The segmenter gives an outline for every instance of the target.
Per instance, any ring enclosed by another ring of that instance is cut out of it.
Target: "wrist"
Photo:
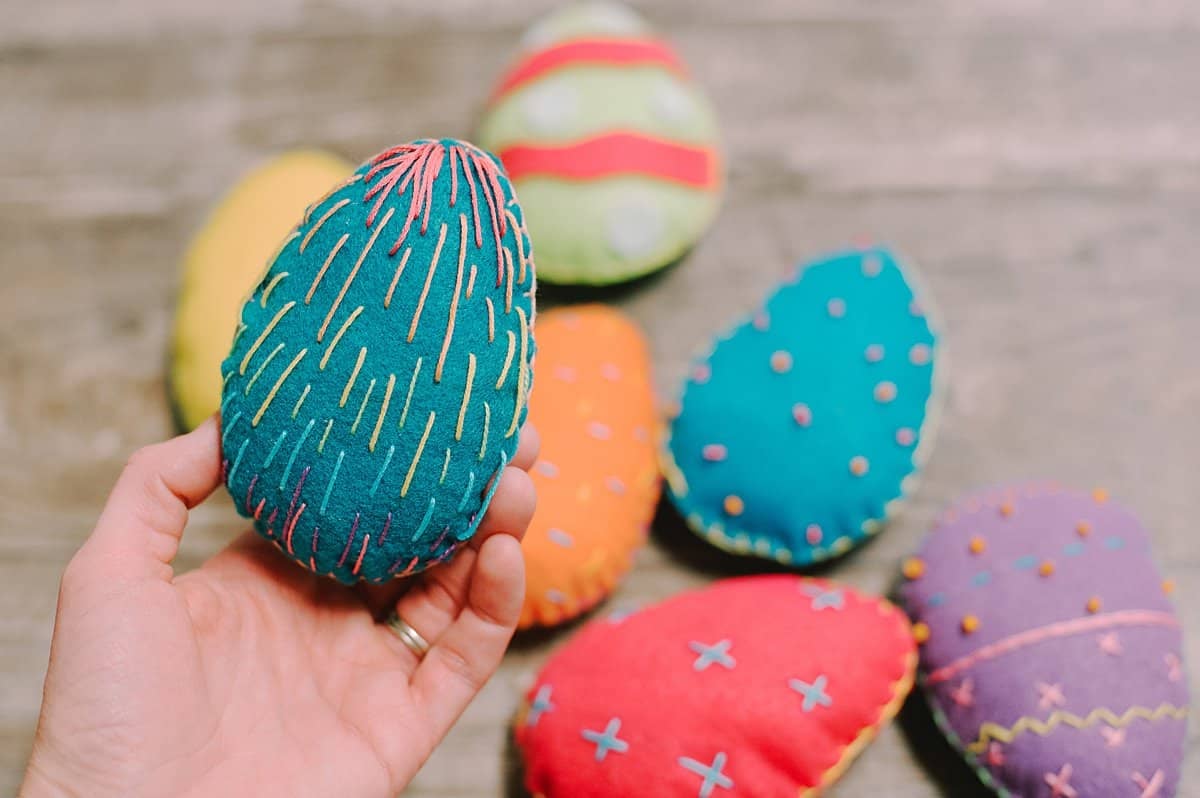
[[[78,787],[71,787],[61,771],[48,763],[45,756],[39,752],[36,744],[27,766],[17,798],[77,798],[80,794]]]

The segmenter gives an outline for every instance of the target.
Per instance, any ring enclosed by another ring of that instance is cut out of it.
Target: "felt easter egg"
[[[937,376],[938,336],[910,274],[888,250],[871,248],[838,253],[801,268],[794,280],[778,289],[753,316],[720,337],[708,356],[694,364],[684,388],[678,414],[671,423],[663,460],[671,498],[691,527],[720,548],[800,566],[841,554],[872,535],[914,485],[914,477],[930,446],[940,401]]]
[[[352,165],[328,153],[299,149],[279,156],[248,173],[218,204],[190,244],[182,260],[182,279],[171,342],[168,388],[180,427],[192,430],[218,409],[221,393],[221,363],[229,349],[244,300],[260,278],[272,254],[311,200],[354,171]]]
[[[904,614],[887,602],[828,581],[773,575],[724,580],[623,617],[593,621],[548,661],[515,718],[515,737],[524,757],[526,786],[532,794],[549,798],[609,798],[639,795],[674,796],[813,796],[836,779],[898,709],[911,686],[916,665],[915,646]]]
[[[514,63],[499,81],[489,99],[478,135],[481,143],[499,155],[523,200],[531,235],[538,245],[539,276],[551,282],[569,284],[608,284],[636,278],[677,260],[696,243],[715,215],[723,182],[716,120],[710,104],[677,53],[628,8],[611,3],[587,2],[560,9],[531,28]]]
[[[380,152],[308,209],[245,304],[232,349],[223,364],[222,431],[226,484],[240,512],[253,519],[255,528],[298,563],[344,582],[381,580],[411,574],[448,557],[473,534],[504,466],[515,454],[531,382],[534,275],[529,243],[512,187],[493,157],[469,144],[445,139],[417,141]]]
[[[916,555],[905,562],[901,597],[919,632],[921,683],[939,724],[987,784],[1003,796],[1069,798],[1075,796],[1173,797],[1179,780],[1189,700],[1183,672],[1180,625],[1165,593],[1169,588],[1152,562],[1147,534],[1136,518],[1101,491],[1084,493],[1041,482],[996,488],[967,498],[944,513]]]
[[[601,304],[550,310],[538,317],[538,387],[530,399],[530,418],[541,434],[541,454],[531,473],[538,495],[538,507],[523,541],[527,576],[526,599],[520,622],[522,627],[560,623],[585,611],[607,595],[630,566],[633,554],[644,541],[660,492],[653,433],[656,419],[648,346],[639,328],[622,314]]]
[[[901,598],[922,641],[920,669],[923,691],[941,728],[988,785],[1001,795],[1043,798],[1114,796],[1165,798],[1176,794],[1185,739],[1188,698],[1182,659],[1180,624],[1165,593],[1168,589],[1150,557],[1148,535],[1137,519],[1100,490],[1089,494],[1046,483],[1003,486],[968,498],[944,512],[915,556],[905,561]]]

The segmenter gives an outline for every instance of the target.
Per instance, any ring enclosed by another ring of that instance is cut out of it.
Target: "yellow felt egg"
[[[179,426],[191,430],[217,410],[222,392],[221,363],[228,352],[245,298],[257,283],[277,249],[309,204],[348,176],[355,167],[335,156],[312,149],[287,152],[257,167],[239,181],[217,205],[190,244],[182,260],[182,274],[172,338],[169,373],[169,390]]]

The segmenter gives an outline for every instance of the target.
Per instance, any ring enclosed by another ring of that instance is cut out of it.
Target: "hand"
[[[403,584],[353,590],[301,569],[250,532],[195,571],[176,577],[171,568],[190,509],[205,499],[220,483],[218,425],[212,418],[194,432],[142,450],[130,458],[93,532],[63,574],[42,709],[22,796],[123,796],[332,796],[393,798],[409,781],[497,667],[516,626],[523,599],[524,567],[519,540],[534,511],[534,491],[526,472],[536,457],[537,434],[527,429],[473,541],[451,561]],[[433,645],[421,662],[376,618],[398,600],[398,613]]]

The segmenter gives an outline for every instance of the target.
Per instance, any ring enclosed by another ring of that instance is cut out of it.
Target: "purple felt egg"
[[[1111,502],[1104,491],[1081,492],[1046,483],[1006,486],[967,498],[942,514],[917,554],[904,562],[901,596],[921,645],[920,682],[939,725],[987,785],[1003,796],[1027,798],[1166,798],[1176,794],[1186,732],[1188,694],[1183,666],[1180,625],[1168,596],[1170,588],[1152,561],[1147,533],[1131,512]]]

